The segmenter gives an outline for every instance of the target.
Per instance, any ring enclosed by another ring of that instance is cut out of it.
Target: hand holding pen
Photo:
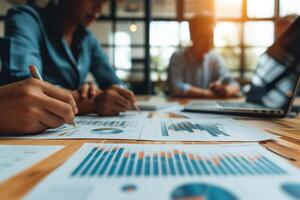
[[[29,66],[29,70],[33,78],[40,80],[41,84],[43,84],[45,88],[49,89],[44,94],[48,96],[47,100],[46,100],[49,106],[46,108],[48,116],[47,116],[50,122],[51,121],[51,127],[52,129],[54,124],[55,125],[59,124],[59,122],[64,122],[74,126],[75,128],[74,118],[78,111],[75,100],[74,99],[72,95],[57,87],[53,86],[48,83],[44,82],[40,74],[34,65],[30,65],[32,66]]]

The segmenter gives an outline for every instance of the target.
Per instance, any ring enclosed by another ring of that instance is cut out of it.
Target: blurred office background
[[[299,0],[109,0],[104,8],[102,17],[95,23],[90,28],[99,40],[106,52],[112,65],[116,67],[118,76],[127,83],[138,94],[161,94],[167,91],[166,84],[167,74],[166,72],[170,57],[175,50],[189,46],[189,32],[187,20],[195,15],[205,12],[215,12],[217,20],[214,43],[216,51],[220,52],[225,60],[227,65],[233,73],[236,79],[242,84],[246,84],[250,81],[256,65],[256,61],[260,54],[264,52],[268,46],[273,43],[275,34],[275,28],[274,23],[279,17],[291,14],[300,13],[300,5]],[[3,36],[5,15],[7,10],[14,5],[22,4],[29,1],[43,7],[49,0],[0,0],[0,34]]]

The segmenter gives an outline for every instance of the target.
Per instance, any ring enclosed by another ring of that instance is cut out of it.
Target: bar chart
[[[300,174],[299,170],[283,159],[256,143],[230,144],[190,145],[156,144],[132,144],[86,143],[67,161],[39,184],[25,199],[32,200],[47,199],[82,199],[86,198],[90,200],[123,199],[160,199],[181,200],[188,199],[223,200],[232,200],[243,199],[247,200],[262,199],[280,200],[285,199],[299,199],[299,181]],[[264,191],[272,191],[267,193]]]
[[[168,124],[167,122],[161,122],[162,137],[163,136],[168,136],[175,133],[177,134],[184,133],[206,134],[208,134],[213,137],[226,136],[230,136],[229,134],[224,131],[224,127],[220,124],[216,123],[205,123],[207,124],[194,123],[187,121],[183,121],[181,122]]]
[[[76,120],[76,124],[80,126],[92,126],[99,127],[116,128],[127,128],[136,126],[136,123],[138,123],[134,120],[99,120],[88,120],[78,119],[80,120]]]
[[[262,154],[253,152],[221,153],[217,153],[206,155],[199,152],[191,152],[183,150],[175,149],[168,151],[139,150],[122,147],[103,148],[105,147],[94,147],[89,152],[73,170],[70,175],[73,177],[93,177],[97,176],[104,177],[128,177],[132,176],[137,177],[159,177],[194,176],[277,176],[286,175],[287,172],[271,160]]]

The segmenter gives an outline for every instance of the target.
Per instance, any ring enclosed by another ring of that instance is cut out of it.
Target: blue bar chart
[[[27,196],[26,200],[78,199],[100,200],[113,199],[166,199],[175,200],[192,199],[237,200],[270,199],[274,200],[291,199],[299,199],[300,178],[300,171],[287,161],[256,143],[224,144],[195,144],[191,145],[171,144],[144,144],[112,143],[86,143],[67,161],[46,178]]]
[[[220,124],[216,123],[205,123],[207,124],[194,123],[187,121],[181,121],[183,122],[173,123],[169,124],[169,125],[165,122],[161,122],[162,137],[163,136],[169,136],[171,132],[179,134],[182,133],[200,133],[204,134],[204,132],[208,134],[213,137],[226,136],[230,136],[229,134],[225,132],[223,127]]]
[[[163,150],[154,151],[127,149],[124,147],[116,147],[108,148],[94,147],[89,152],[73,170],[70,175],[73,177],[129,177],[133,176],[138,177],[191,176],[278,176],[288,174],[285,170],[280,167],[270,159],[265,156],[258,153],[253,153],[249,152],[245,153],[219,153],[204,155],[198,152],[190,152],[176,149],[168,151],[161,151]]]
[[[84,120],[78,119],[80,120],[76,120],[76,124],[78,124],[80,126],[92,126],[101,127],[118,128],[126,128],[130,126],[134,126],[135,122],[136,121],[120,120]]]

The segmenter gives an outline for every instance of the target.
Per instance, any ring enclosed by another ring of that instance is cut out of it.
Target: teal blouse
[[[28,70],[28,65],[35,64],[45,80],[55,85],[70,89],[76,89],[83,84],[90,71],[95,78],[99,87],[103,89],[113,84],[122,84],[116,75],[114,68],[109,64],[107,56],[94,36],[90,31],[82,27],[78,27],[74,34],[74,41],[71,47],[67,44],[62,35],[60,20],[57,16],[59,9],[55,4],[51,3],[44,8],[40,8],[30,5],[26,5],[13,8],[8,11],[7,18],[5,24],[5,36],[0,44],[5,44],[0,47],[2,58],[2,69],[0,75],[0,84],[5,84],[24,79],[31,76]]]

